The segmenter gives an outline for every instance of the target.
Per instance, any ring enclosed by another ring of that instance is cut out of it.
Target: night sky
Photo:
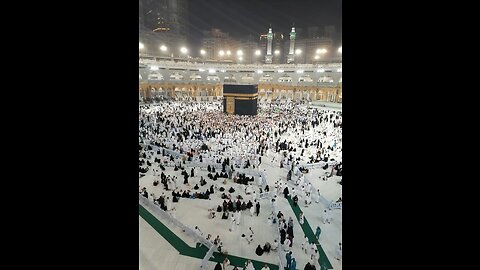
[[[333,25],[337,27],[337,32],[341,32],[342,22],[342,0],[230,0],[189,0],[189,41],[195,43],[199,43],[202,37],[201,31],[210,29],[213,27],[219,28],[234,37],[239,38],[244,38],[249,34],[256,36],[261,33],[266,33],[270,24],[275,32],[280,31],[288,34],[293,22],[298,27]]]

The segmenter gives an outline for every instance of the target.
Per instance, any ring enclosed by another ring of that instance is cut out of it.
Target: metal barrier
[[[269,196],[269,192],[262,192],[264,193],[260,193],[259,198],[262,199],[268,199],[272,196]]]
[[[207,269],[207,265],[210,258],[213,257],[213,254],[218,247],[216,246],[218,245],[212,245],[209,250],[206,254],[202,260],[202,262],[199,268],[199,270]]]
[[[299,163],[299,167],[303,167],[309,169],[321,168],[327,164],[330,166],[333,166],[337,164],[337,162],[335,161],[330,161],[326,162],[320,161],[322,162],[315,163],[311,163],[301,162]]]
[[[332,202],[329,207],[331,209],[342,209],[342,202]]]
[[[161,150],[159,151],[165,150],[166,154],[169,154],[175,157],[187,156],[185,155],[187,154],[182,154],[178,152],[167,148],[161,147],[155,146],[157,145],[149,144],[142,144],[142,145],[146,146],[150,146],[153,148],[151,149]]]
[[[202,162],[197,161],[186,161],[186,166],[204,167],[208,167],[206,166],[210,165],[210,167],[214,167],[217,169],[222,169],[222,164],[209,161],[205,160]],[[230,169],[227,165],[226,168]],[[187,166],[187,162],[188,162],[188,164]]]

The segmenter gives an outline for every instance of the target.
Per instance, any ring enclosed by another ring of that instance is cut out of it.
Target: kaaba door
[[[226,112],[229,114],[233,114],[235,111],[235,98],[233,97],[226,97]]]

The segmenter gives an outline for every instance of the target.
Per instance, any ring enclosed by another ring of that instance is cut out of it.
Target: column
[[[273,55],[272,54],[272,45],[273,37],[272,28],[269,28],[269,31],[267,35],[267,53],[265,57],[265,63],[267,64],[271,64],[272,62]]]
[[[290,33],[290,41],[289,52],[287,56],[287,63],[289,64],[294,62],[294,56],[295,54],[294,49],[296,33],[295,34],[295,29],[293,26],[292,29]]]

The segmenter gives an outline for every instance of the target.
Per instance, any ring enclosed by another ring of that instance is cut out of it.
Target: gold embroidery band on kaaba
[[[256,97],[236,97],[235,100],[255,100],[258,98]]]
[[[258,95],[258,93],[250,94],[232,93],[224,93],[223,96],[226,97],[257,97]]]

